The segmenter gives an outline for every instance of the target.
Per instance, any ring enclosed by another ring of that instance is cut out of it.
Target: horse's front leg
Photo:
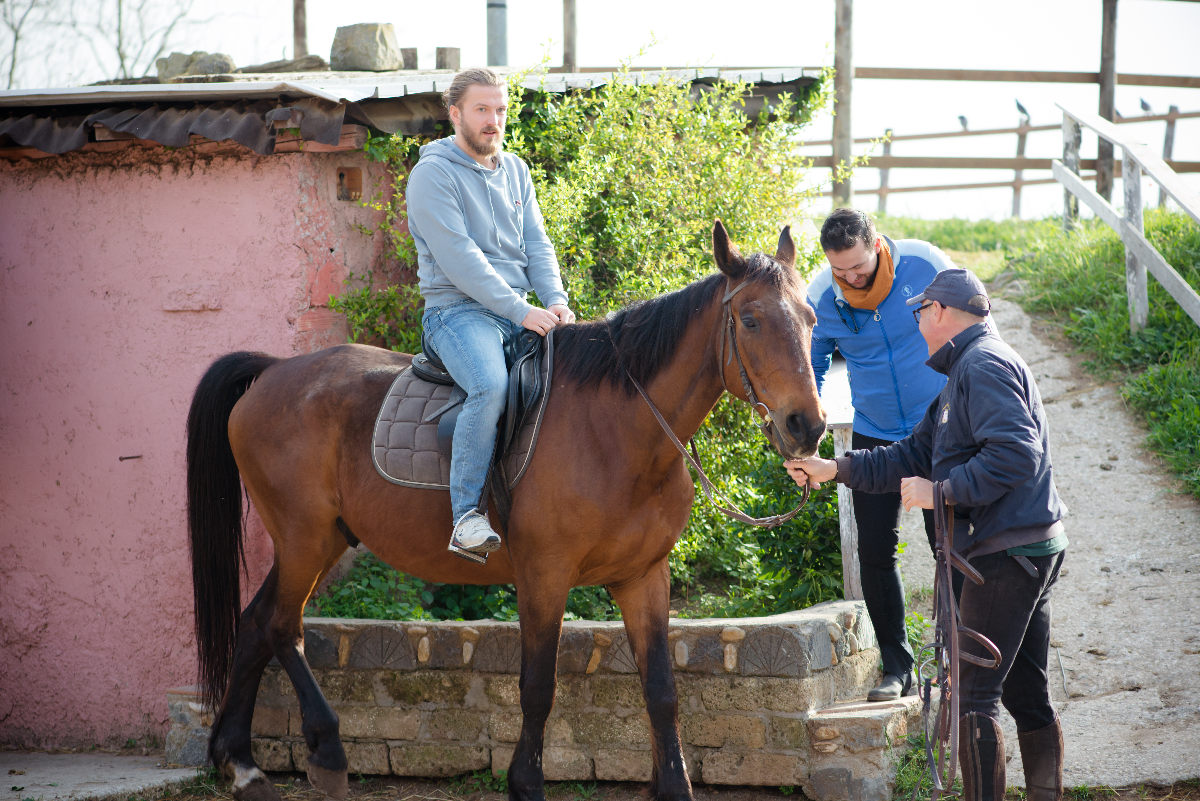
[[[669,575],[667,562],[665,558],[639,579],[619,585],[610,585],[609,590],[621,610],[631,649],[637,661],[650,722],[653,754],[653,769],[650,789],[652,797],[660,801],[692,801],[693,794],[683,755],[678,726],[676,688],[668,647],[669,593]]]
[[[551,587],[531,581],[519,586],[517,592],[522,644],[522,661],[520,679],[520,698],[522,713],[522,727],[507,776],[510,801],[544,801],[544,780],[542,761],[545,724],[553,705],[556,687],[556,671],[559,640],[569,587]]]

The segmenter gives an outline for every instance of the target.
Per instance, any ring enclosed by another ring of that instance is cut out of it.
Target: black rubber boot
[[[1036,730],[1017,733],[1025,776],[1027,801],[1060,801],[1063,797],[1063,782],[1064,744],[1060,720],[1056,718],[1052,724]]]
[[[960,716],[959,721],[959,762],[964,790],[963,801],[1003,801],[1005,792],[1005,756],[1003,735],[998,722],[989,716],[973,712]]]

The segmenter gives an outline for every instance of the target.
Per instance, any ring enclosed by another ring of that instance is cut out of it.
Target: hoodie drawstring
[[[493,232],[495,236],[497,251],[499,251],[502,247],[499,236],[499,231],[494,204],[492,200],[491,190],[489,176],[487,172],[480,168],[478,172],[485,184],[485,194],[488,198],[493,227]]]

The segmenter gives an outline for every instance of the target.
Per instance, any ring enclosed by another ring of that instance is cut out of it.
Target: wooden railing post
[[[1023,183],[1023,169],[1016,169],[1014,173],[1012,209],[1011,214],[1012,218],[1021,218],[1021,194]],[[1017,141],[1016,157],[1024,157],[1029,126],[1029,117],[1021,116]]]
[[[853,161],[851,123],[853,72],[852,47],[852,0],[837,0],[835,17],[834,90],[835,95],[832,143],[833,169],[833,206],[838,207],[849,207],[852,201],[852,184],[850,175],[845,172],[838,181],[839,166],[845,164],[848,168]]]
[[[1172,157],[1176,120],[1179,110],[1178,106],[1170,105],[1168,112],[1168,117],[1165,124],[1165,129],[1163,151],[1163,161],[1169,161]],[[1167,195],[1165,189],[1160,185],[1159,191],[1158,204],[1159,208],[1165,206]]]
[[[1131,332],[1135,333],[1145,327],[1148,317],[1148,295],[1146,266],[1139,260],[1129,242],[1125,242],[1126,280]],[[1125,203],[1124,216],[1128,225],[1141,235],[1144,229],[1141,189],[1141,166],[1133,157],[1129,150],[1123,148],[1122,176]]]
[[[1115,64],[1117,10],[1118,0],[1102,0],[1102,34],[1099,79],[1099,116],[1111,122],[1115,120],[1115,87],[1117,82]],[[1113,144],[1101,136],[1098,141],[1096,179],[1096,191],[1107,201],[1111,201],[1112,197],[1114,162],[1114,153]]]
[[[1069,115],[1064,112],[1063,121],[1063,166],[1077,176],[1079,175],[1079,156],[1082,134],[1081,125]],[[1064,204],[1063,227],[1065,231],[1070,231],[1074,228],[1079,215],[1079,200],[1069,189],[1064,188]]]
[[[858,550],[858,533],[851,488],[839,483],[837,487],[839,518],[839,530],[841,546],[844,590],[843,597],[847,600],[861,600],[863,596]],[[834,453],[840,455],[851,450],[852,430],[850,426],[833,427]]]
[[[879,169],[879,185],[877,213],[884,216],[887,212],[887,205],[888,185],[890,168],[884,167]],[[893,129],[889,128],[885,132],[885,140],[883,146],[883,156],[891,156],[891,138],[893,133]]]

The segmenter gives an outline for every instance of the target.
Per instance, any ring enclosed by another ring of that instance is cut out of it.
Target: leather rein
[[[927,765],[934,785],[930,798],[934,801],[953,784],[959,746],[958,723],[960,712],[959,674],[961,660],[992,670],[1000,666],[1001,654],[996,645],[986,636],[961,624],[957,602],[954,594],[952,570],[957,570],[978,586],[984,583],[982,575],[953,549],[954,517],[950,506],[946,503],[940,481],[933,484],[933,511],[935,530],[934,642],[921,650],[932,652],[918,666],[918,693],[921,699]],[[960,650],[960,635],[972,639],[988,652],[990,658],[982,658]],[[935,681],[941,697],[936,713],[932,710],[932,695]],[[937,719],[931,727],[931,716],[935,714]],[[936,671],[929,669],[936,662]]]
[[[685,460],[696,472],[706,496],[716,509],[732,519],[751,525],[768,528],[776,527],[794,518],[801,510],[809,498],[810,490],[807,484],[802,491],[802,498],[798,506],[786,513],[759,518],[752,517],[739,509],[727,496],[714,486],[702,467],[699,454],[693,439],[689,439],[687,448],[678,438],[639,382],[625,369],[626,375],[645,402],[663,430]],[[771,428],[777,427],[771,410],[759,400],[753,388],[737,346],[736,327],[731,305],[732,298],[747,285],[748,280],[727,291],[722,300],[722,306],[725,317],[718,366],[724,390],[729,393],[723,369],[735,358],[742,383],[749,403],[764,419],[759,425],[769,440]],[[615,348],[617,347],[610,328],[607,330]],[[729,343],[729,356],[725,355],[727,339]]]

